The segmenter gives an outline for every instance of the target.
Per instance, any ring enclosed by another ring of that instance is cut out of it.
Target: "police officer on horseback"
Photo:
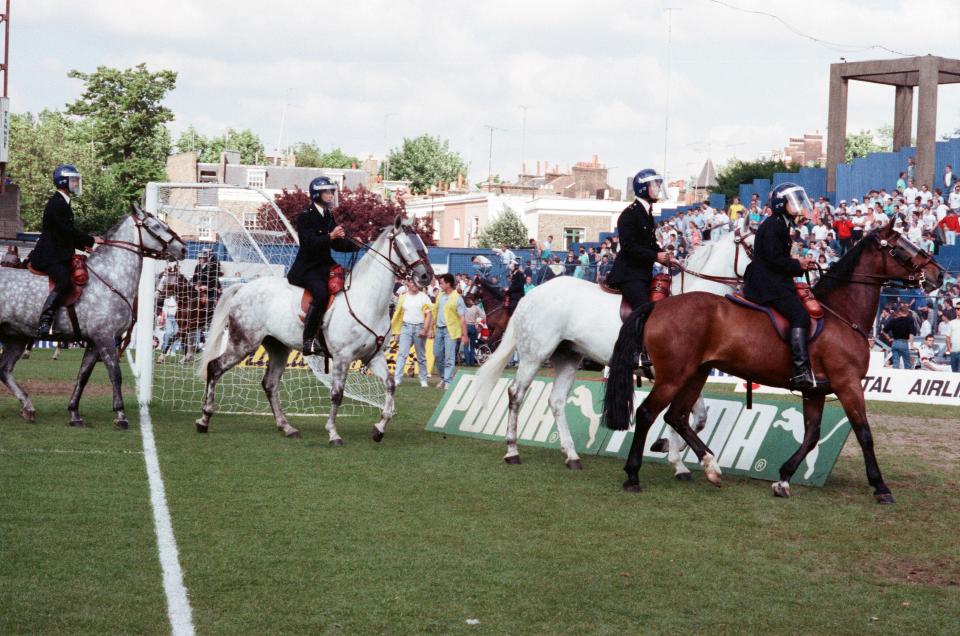
[[[771,194],[770,205],[774,213],[761,223],[756,233],[751,264],[746,268],[743,294],[749,301],[773,308],[790,321],[790,344],[793,373],[789,385],[794,390],[809,390],[817,388],[811,368],[807,345],[810,317],[797,294],[793,278],[802,275],[805,270],[816,268],[815,260],[804,257],[799,259],[791,258],[791,226],[812,214],[812,205],[803,187],[793,183],[785,183],[776,187]]]
[[[304,356],[313,355],[325,355],[321,329],[329,298],[328,282],[330,270],[336,263],[331,254],[331,250],[342,252],[355,252],[360,248],[347,238],[344,228],[337,224],[333,214],[337,193],[337,184],[325,176],[318,176],[309,183],[309,195],[312,202],[297,219],[297,228],[300,244],[300,248],[287,276],[289,283],[308,289],[312,295],[312,301],[306,313],[304,321],[302,352]],[[319,334],[321,342],[316,341]]]
[[[512,317],[518,303],[524,296],[525,276],[516,259],[508,262],[509,282],[509,286],[507,290],[509,300],[509,304],[507,308],[508,315]]]
[[[37,338],[44,338],[52,332],[57,312],[72,289],[71,270],[71,260],[76,249],[91,251],[94,244],[103,242],[102,237],[89,235],[78,230],[74,224],[74,215],[71,205],[71,197],[82,195],[82,177],[74,165],[62,164],[56,167],[53,173],[53,182],[57,191],[48,200],[43,214],[41,235],[29,258],[30,264],[35,270],[45,273],[54,281],[55,285],[43,304],[36,333]]]
[[[623,210],[617,221],[617,231],[620,247],[611,271],[605,282],[608,286],[619,289],[626,300],[635,309],[649,301],[649,290],[654,262],[669,265],[675,260],[668,251],[661,250],[655,235],[656,223],[653,216],[653,204],[662,198],[663,177],[649,167],[638,172],[633,179],[634,202]],[[644,351],[640,361],[646,375],[652,378],[649,362]]]

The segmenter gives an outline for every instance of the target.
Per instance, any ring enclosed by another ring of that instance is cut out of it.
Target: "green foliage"
[[[801,166],[785,164],[782,160],[752,161],[744,161],[733,159],[718,170],[717,177],[717,186],[711,188],[711,192],[724,194],[730,202],[733,197],[739,195],[739,184],[751,182],[755,179],[771,179],[776,172],[797,172]]]
[[[492,222],[487,224],[480,232],[477,238],[478,246],[486,248],[500,247],[505,242],[510,248],[528,247],[528,230],[519,215],[511,208],[504,206],[499,216]]]
[[[102,66],[90,74],[74,70],[68,76],[84,82],[84,91],[76,101],[67,105],[67,114],[81,117],[86,125],[82,127],[103,171],[107,172],[93,205],[104,213],[103,222],[109,224],[126,210],[126,204],[139,199],[147,182],[164,179],[165,162],[170,150],[170,136],[164,125],[174,119],[172,111],[161,104],[168,92],[175,88],[177,73],[167,70],[150,72],[143,63],[131,69],[120,70]]]
[[[467,167],[460,154],[450,150],[448,141],[426,134],[412,139],[405,138],[401,148],[391,150],[388,157],[389,179],[394,180],[406,180],[411,182],[411,191],[420,194],[428,192],[432,186],[442,182],[447,183],[456,181],[458,175],[466,174]],[[386,163],[381,169],[382,175],[387,168]]]
[[[317,144],[301,142],[294,147],[294,152],[296,159],[296,166],[301,167],[319,167],[343,169],[349,169],[360,165],[360,160],[355,156],[346,154],[339,148],[335,148],[326,153],[322,152]]]
[[[873,133],[869,130],[862,130],[858,133],[852,134],[848,134],[845,141],[845,148],[844,161],[849,162],[856,158],[864,157],[872,153],[890,151],[891,145],[883,145],[877,141]],[[881,139],[887,134],[887,130],[883,130],[879,131]],[[892,145],[892,130],[890,133],[890,142]]]
[[[199,162],[210,163],[218,163],[224,150],[240,152],[240,163],[247,165],[259,165],[263,163],[265,156],[264,146],[258,135],[249,129],[241,130],[230,128],[222,135],[217,135],[208,137],[203,135],[191,125],[181,134],[176,143],[179,152],[196,152]]]

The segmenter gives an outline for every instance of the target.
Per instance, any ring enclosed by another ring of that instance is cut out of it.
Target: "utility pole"
[[[674,7],[667,7],[665,10],[668,16],[668,37],[666,63],[667,78],[666,85],[666,99],[664,125],[664,149],[663,170],[662,175],[664,179],[664,187],[668,186],[667,179],[667,165],[668,127],[670,107],[671,62],[672,34],[672,13],[681,9]]]
[[[284,152],[283,141],[287,111],[289,106],[289,101],[292,88],[288,88],[287,91],[281,116],[280,129],[276,149],[278,156],[283,157],[282,153]]]
[[[506,131],[506,129],[487,124],[483,126],[489,129],[488,165],[488,191],[492,191],[492,155],[493,135],[494,131]]]
[[[384,142],[385,146],[384,165],[384,190],[386,194],[386,183],[389,179],[389,148],[387,140],[388,140],[388,119],[392,116],[396,115],[396,113],[386,113],[384,116]]]
[[[4,31],[3,60],[0,64],[0,70],[3,74],[3,92],[0,98],[0,195],[5,193],[6,170],[9,153],[9,105],[8,92],[9,58],[10,7],[10,0],[3,1],[4,11],[0,18],[3,23]]]
[[[521,145],[521,173],[525,173],[524,165],[525,163],[525,131],[526,127],[527,111],[528,107],[524,105],[519,105],[519,107],[523,112],[522,124]],[[521,174],[521,180],[523,175]]]

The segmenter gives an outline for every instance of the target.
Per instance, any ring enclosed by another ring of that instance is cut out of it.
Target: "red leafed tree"
[[[355,190],[345,189],[339,193],[339,205],[334,212],[337,222],[344,227],[347,236],[365,242],[371,242],[377,237],[381,229],[392,224],[397,216],[408,217],[402,201],[386,201],[377,194],[360,186]],[[275,203],[295,228],[297,218],[310,203],[309,197],[304,191],[297,189],[290,191],[285,189],[279,194],[275,195]],[[260,209],[258,215],[259,227],[268,230],[279,230],[283,228],[272,207],[264,204]],[[413,226],[422,239],[425,245],[435,245],[432,220],[428,218],[416,218]]]

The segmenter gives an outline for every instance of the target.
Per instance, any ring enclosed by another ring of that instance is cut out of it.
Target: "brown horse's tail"
[[[652,303],[645,303],[633,311],[621,328],[609,365],[609,376],[606,383],[602,418],[605,426],[613,430],[627,430],[633,411],[634,389],[633,376],[641,346],[645,324],[654,306]]]

